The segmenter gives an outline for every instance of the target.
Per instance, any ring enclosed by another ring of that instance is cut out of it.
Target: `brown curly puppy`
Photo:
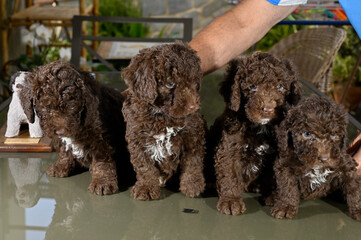
[[[40,119],[40,125],[46,136],[52,138],[55,149],[59,152],[59,159],[47,169],[47,175],[57,177],[67,177],[77,172],[81,166],[90,169],[92,180],[88,190],[92,193],[99,195],[112,194],[118,190],[118,183],[116,167],[116,156],[125,146],[125,126],[121,110],[124,99],[120,93],[97,82],[89,73],[85,72],[66,62],[58,61],[38,68],[29,75],[27,79],[31,88],[29,93],[32,97],[32,102]]]
[[[288,218],[294,218],[297,214],[300,198],[311,199],[322,197],[338,189],[342,190],[347,202],[351,216],[356,220],[361,221],[361,183],[359,178],[356,173],[356,162],[346,152],[346,133],[347,120],[346,113],[343,108],[327,98],[323,98],[316,96],[311,96],[300,101],[298,105],[289,110],[288,115],[276,130],[279,150],[279,159],[275,160],[274,168],[277,185],[275,204],[271,211],[272,216],[279,219]]]
[[[300,97],[300,87],[293,67],[288,60],[278,58],[268,53],[256,52],[249,56],[244,56],[229,63],[225,78],[221,85],[220,92],[223,96],[227,105],[224,112],[215,122],[210,131],[214,142],[215,150],[214,158],[217,183],[217,189],[219,196],[217,208],[221,213],[236,215],[244,212],[246,208],[241,195],[260,175],[261,191],[268,205],[272,203],[271,193],[272,171],[272,164],[276,156],[276,146],[274,128],[284,117],[285,113],[291,104],[296,104]],[[261,183],[266,180],[266,184]]]
[[[167,44],[142,50],[139,54],[132,59],[130,65],[122,71],[122,75],[129,87],[128,97],[124,103],[123,112],[126,123],[126,138],[131,159],[136,175],[137,181],[131,192],[133,198],[143,200],[160,199],[160,187],[180,168],[180,191],[191,198],[198,195],[204,190],[205,184],[203,173],[203,162],[205,151],[205,136],[206,123],[198,112],[200,108],[200,91],[202,76],[200,61],[195,52],[185,43],[178,42],[173,44]]]

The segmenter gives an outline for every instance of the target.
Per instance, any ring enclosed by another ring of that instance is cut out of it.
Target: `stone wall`
[[[215,18],[219,16],[228,10],[232,7],[227,0],[138,0],[139,5],[143,8],[143,16],[160,17],[168,17],[191,18],[193,19],[193,37],[202,29],[207,25]],[[182,31],[181,24],[170,24],[166,26],[164,31],[167,36],[176,36],[180,35]],[[154,25],[150,27],[153,31],[153,35],[157,35],[161,30],[165,26],[158,25]]]

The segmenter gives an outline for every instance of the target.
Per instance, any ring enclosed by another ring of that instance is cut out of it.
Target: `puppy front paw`
[[[144,185],[137,183],[133,186],[133,187],[131,191],[131,195],[134,199],[141,200],[152,200],[159,199],[161,190],[159,185]]]
[[[53,177],[59,177],[64,178],[62,177],[67,177],[72,173],[74,169],[68,164],[66,164],[57,162],[48,167],[48,168],[46,172],[47,175]]]
[[[118,191],[118,183],[116,179],[111,180],[107,179],[108,180],[98,179],[93,179],[91,183],[88,188],[88,191],[92,193],[92,194],[101,195],[107,195],[115,193]]]
[[[223,197],[219,198],[217,205],[217,210],[225,214],[230,215],[238,215],[245,212],[246,211],[246,207],[245,204],[241,198],[229,199],[223,199],[221,198]]]
[[[356,210],[354,211],[350,211],[350,215],[353,219],[357,221],[361,221],[361,210]]]
[[[266,197],[263,197],[264,204],[267,206],[273,206],[274,204],[274,196],[272,195],[270,195]]]
[[[285,219],[283,218],[289,219],[294,218],[297,214],[298,208],[294,206],[288,205],[289,206],[281,207],[276,206],[271,209],[271,214],[274,218],[281,219]]]
[[[201,177],[196,180],[193,179],[195,178],[190,178],[190,177],[188,178],[182,178],[187,180],[185,180],[181,181],[179,190],[188,197],[196,197],[198,196],[204,191],[205,187],[205,182],[204,177]]]

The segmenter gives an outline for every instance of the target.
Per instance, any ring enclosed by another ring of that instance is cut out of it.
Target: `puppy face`
[[[221,93],[224,97],[230,109],[234,111],[239,111],[239,109],[244,109],[244,112],[249,120],[255,123],[263,125],[271,123],[277,120],[282,116],[286,106],[291,105],[296,103],[300,97],[300,86],[297,81],[296,74],[290,62],[286,60],[279,59],[272,55],[267,53],[256,52],[250,56],[235,60],[230,63],[225,80],[222,84]]]
[[[247,118],[256,123],[262,124],[266,124],[279,117],[283,111],[283,106],[286,100],[285,96],[286,96],[290,93],[291,83],[285,72],[278,72],[271,69],[267,70],[263,69],[255,69],[255,71],[250,71],[245,80],[240,83],[240,89],[242,93],[242,101],[244,101],[244,107]]]
[[[80,126],[81,120],[81,114],[83,110],[81,94],[81,91],[74,86],[67,86],[67,87],[59,89],[59,92],[55,95],[51,96],[56,96],[58,101],[55,102],[48,98],[48,96],[44,94],[38,98],[35,104],[37,106],[37,110],[40,120],[40,122],[46,125],[45,130],[47,135],[50,136],[56,135],[63,136],[67,136],[71,133],[71,129],[75,129]]]
[[[32,81],[36,82],[35,86],[33,90],[35,94],[34,99],[34,104],[39,117],[41,126],[47,136],[52,137],[54,136],[67,137],[71,136],[85,125],[85,116],[88,110],[87,105],[90,100],[86,99],[92,96],[85,93],[90,91],[86,89],[84,82],[88,76],[84,73],[79,71],[69,64],[64,62],[55,62],[48,65],[40,67],[39,69],[31,74]]]
[[[298,106],[290,110],[289,116],[287,117],[288,125],[288,135],[291,139],[291,141],[289,140],[299,160],[307,169],[324,168],[329,168],[331,169],[337,167],[342,159],[341,157],[341,153],[345,152],[345,146],[347,119],[345,113],[342,108],[329,100],[321,97],[313,96],[307,99],[302,100]]]
[[[121,72],[124,79],[129,86],[132,93],[140,102],[151,105],[154,109],[155,113],[160,112],[168,114],[172,117],[179,118],[184,117],[197,111],[200,107],[200,90],[202,75],[200,68],[200,61],[195,52],[187,44],[178,42],[173,44],[167,44],[144,49],[136,56],[132,59],[130,65]]]
[[[171,78],[165,76],[157,80],[157,97],[154,104],[165,112],[168,112],[170,116],[177,118],[186,116],[195,112],[199,110],[201,105],[200,96],[200,79],[196,79],[189,81],[182,81],[182,79],[186,79],[187,76],[182,77],[178,76]]]

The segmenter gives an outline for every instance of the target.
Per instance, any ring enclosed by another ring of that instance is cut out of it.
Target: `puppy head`
[[[339,166],[339,161],[343,160],[340,156],[346,152],[346,136],[347,118],[346,113],[343,108],[327,98],[322,98],[314,95],[301,100],[298,105],[290,109],[285,119],[281,124],[277,131],[277,136],[280,155],[292,151],[297,155],[297,159],[308,169],[319,167],[333,168]]]
[[[280,59],[268,53],[256,52],[249,56],[245,56],[234,60],[229,63],[226,75],[224,80],[221,84],[220,92],[223,96],[229,109],[246,115],[249,120],[258,124],[267,124],[276,121],[282,117],[284,112],[289,106],[297,103],[300,98],[301,90],[294,68],[288,60],[284,59]]]
[[[130,88],[132,95],[142,102],[150,104],[158,110],[177,118],[186,116],[200,109],[200,89],[202,77],[202,73],[200,67],[200,59],[196,56],[196,52],[189,47],[186,43],[177,42],[173,44],[165,44],[146,49],[141,50],[139,54],[132,59],[130,65],[122,71],[122,76]]]
[[[29,78],[33,84],[34,104],[39,117],[41,126],[46,135],[51,137],[55,135],[71,137],[76,132],[75,129],[80,129],[86,126],[90,122],[86,122],[86,116],[97,108],[98,104],[97,100],[92,93],[87,83],[92,81],[91,77],[88,73],[84,72],[67,62],[61,61],[57,61],[38,68],[30,74]],[[88,121],[92,121],[90,118]]]

